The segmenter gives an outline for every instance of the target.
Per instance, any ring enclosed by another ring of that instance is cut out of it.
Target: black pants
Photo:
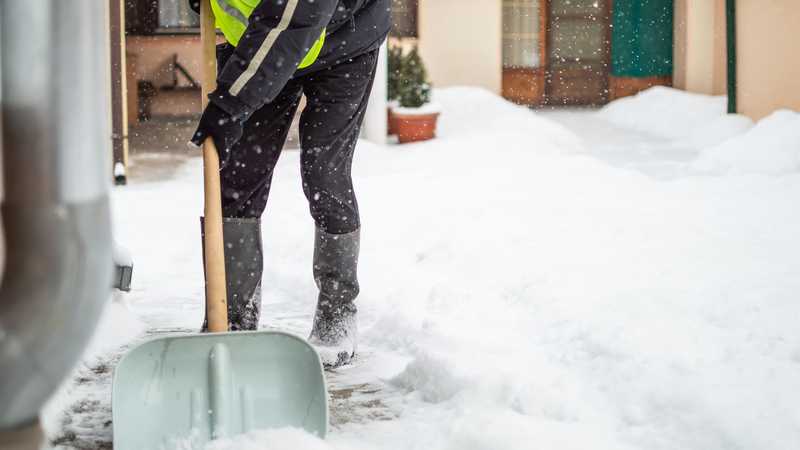
[[[300,117],[300,136],[303,191],[308,200],[311,214],[319,229],[332,234],[347,234],[360,228],[359,212],[351,177],[352,160],[375,74],[377,59],[377,50],[341,62],[331,67],[290,80],[276,99],[253,114],[245,124],[243,138],[232,150],[232,162],[221,172],[223,213],[225,217],[246,218],[259,218],[266,207],[274,169],[302,95],[306,94],[307,104]],[[223,46],[217,51],[221,67],[232,48]]]

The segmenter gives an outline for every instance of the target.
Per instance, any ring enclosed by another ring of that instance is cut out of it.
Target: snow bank
[[[787,110],[780,110],[761,120],[749,132],[703,151],[693,165],[694,170],[712,173],[761,173],[774,174],[800,171],[800,113]]]
[[[705,149],[722,143],[730,139],[745,133],[753,127],[754,123],[751,118],[738,114],[724,114],[709,121],[702,126],[693,128],[689,134],[672,143],[677,146],[697,149]]]
[[[777,111],[754,125],[752,120],[742,115],[725,113],[726,98],[691,93],[664,87],[654,87],[631,97],[622,98],[611,103],[598,112],[598,116],[617,125],[670,140],[662,149],[692,149],[700,153],[688,166],[696,173],[709,173],[713,174],[738,173],[776,174],[800,171],[800,113],[787,110]]]
[[[800,449],[800,304],[799,177],[699,177],[687,174],[667,182],[571,153],[575,134],[534,113],[479,90],[457,88],[435,92],[443,107],[441,139],[400,147],[359,144],[354,171],[363,223],[360,308],[361,352],[356,366],[329,374],[335,425],[326,444],[291,429],[259,433],[216,444],[233,448],[361,449],[504,450],[532,449],[659,450]],[[192,159],[173,179],[115,189],[115,212],[120,238],[137,256],[137,286],[130,296],[133,307],[151,328],[197,327],[202,319],[202,278],[197,217],[202,210],[201,161]],[[285,152],[279,161],[264,222],[265,269],[262,325],[307,334],[317,296],[310,270],[314,228],[301,190],[298,152]],[[710,123],[724,112],[690,95],[682,97],[688,111],[696,101],[700,113],[678,113],[669,90],[657,89],[649,94],[671,110],[630,103],[641,128],[657,129],[663,121],[665,135],[687,138],[692,120]],[[626,103],[618,103],[604,112],[615,116]]]
[[[613,123],[639,131],[670,139],[686,138],[702,134],[704,129],[726,114],[726,98],[722,96],[712,96],[697,94],[661,86],[656,86],[641,92],[634,96],[626,97],[613,101],[601,109],[598,114],[605,119]],[[726,131],[730,125],[719,123],[714,126],[721,131]],[[733,125],[733,129],[739,129],[738,125]]]
[[[477,135],[494,139],[496,143],[489,148],[504,144],[517,146],[524,145],[526,151],[536,151],[553,143],[562,151],[569,151],[580,147],[580,143],[576,136],[561,125],[534,113],[528,108],[511,103],[484,88],[470,87],[452,87],[434,90],[433,98],[441,107],[443,112],[438,121],[437,136],[441,139],[469,139]],[[429,143],[436,145],[436,141]]]
[[[499,149],[490,164],[453,171],[442,165],[434,178],[421,178],[410,171],[389,179],[363,179],[359,185],[365,225],[361,307],[376,319],[364,327],[364,341],[375,348],[410,355],[411,363],[389,383],[404,394],[397,428],[413,430],[402,444],[380,435],[384,427],[371,427],[367,437],[373,448],[506,449],[534,448],[639,450],[752,448],[793,449],[800,445],[799,417],[793,411],[800,398],[800,367],[791,356],[800,343],[797,327],[800,255],[796,235],[800,212],[793,206],[800,191],[798,178],[790,183],[696,179],[664,183],[578,157],[543,158]]]
[[[360,148],[369,154],[355,173],[371,174],[357,180],[364,219],[362,278],[363,343],[379,351],[409,355],[410,363],[388,383],[400,392],[398,420],[343,431],[338,437],[346,442],[365,441],[373,448],[497,449],[544,448],[575,449],[724,449],[729,447],[791,449],[800,445],[800,417],[793,411],[800,398],[800,366],[794,357],[800,341],[797,329],[800,250],[796,236],[800,212],[794,205],[800,193],[800,180],[763,180],[684,177],[665,183],[628,170],[617,170],[593,159],[545,150],[558,139],[523,139],[506,145],[503,120],[493,120],[493,109],[516,120],[517,108],[474,97],[473,106],[440,100],[453,121],[443,128],[465,126],[440,140],[397,152],[374,146]],[[725,119],[723,102],[688,95],[686,105],[673,106],[672,114],[687,127],[686,115],[718,126],[716,140],[748,128],[748,121]],[[709,129],[698,128],[673,137],[697,138]],[[691,114],[680,110],[697,106],[706,113]],[[413,159],[408,165],[395,165],[395,158]],[[470,123],[471,109],[483,118]],[[403,439],[394,434],[396,429],[408,430]]]

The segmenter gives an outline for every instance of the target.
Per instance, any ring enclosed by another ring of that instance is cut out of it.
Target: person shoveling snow
[[[300,119],[302,183],[316,227],[313,273],[320,293],[309,341],[318,349],[326,367],[347,365],[356,352],[357,325],[355,299],[359,292],[357,274],[360,234],[359,212],[351,178],[352,158],[376,71],[379,50],[390,29],[390,0],[361,0],[353,1],[319,0],[312,2],[290,0],[283,2],[234,2],[211,2],[217,22],[228,42],[217,47],[218,87],[212,94],[191,142],[198,146],[211,136],[220,154],[229,322],[231,330],[256,330],[260,318],[262,260],[260,218],[265,209],[274,169],[303,94],[308,98]],[[199,12],[199,1],[193,0],[192,7]]]

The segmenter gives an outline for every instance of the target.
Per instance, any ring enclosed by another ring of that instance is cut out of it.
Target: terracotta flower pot
[[[388,126],[387,131],[388,135],[397,135],[397,120],[394,114],[392,107],[391,106],[387,108],[388,110],[387,119],[388,117]]]
[[[400,143],[406,143],[433,139],[436,135],[436,129],[438,118],[440,113],[414,114],[406,114],[394,112],[392,114],[394,124],[393,125]]]

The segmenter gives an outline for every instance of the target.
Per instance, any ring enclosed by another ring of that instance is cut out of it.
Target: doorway
[[[597,105],[606,103],[609,99],[610,37],[610,0],[550,0],[547,15],[547,68],[545,76],[546,104],[551,105]]]

